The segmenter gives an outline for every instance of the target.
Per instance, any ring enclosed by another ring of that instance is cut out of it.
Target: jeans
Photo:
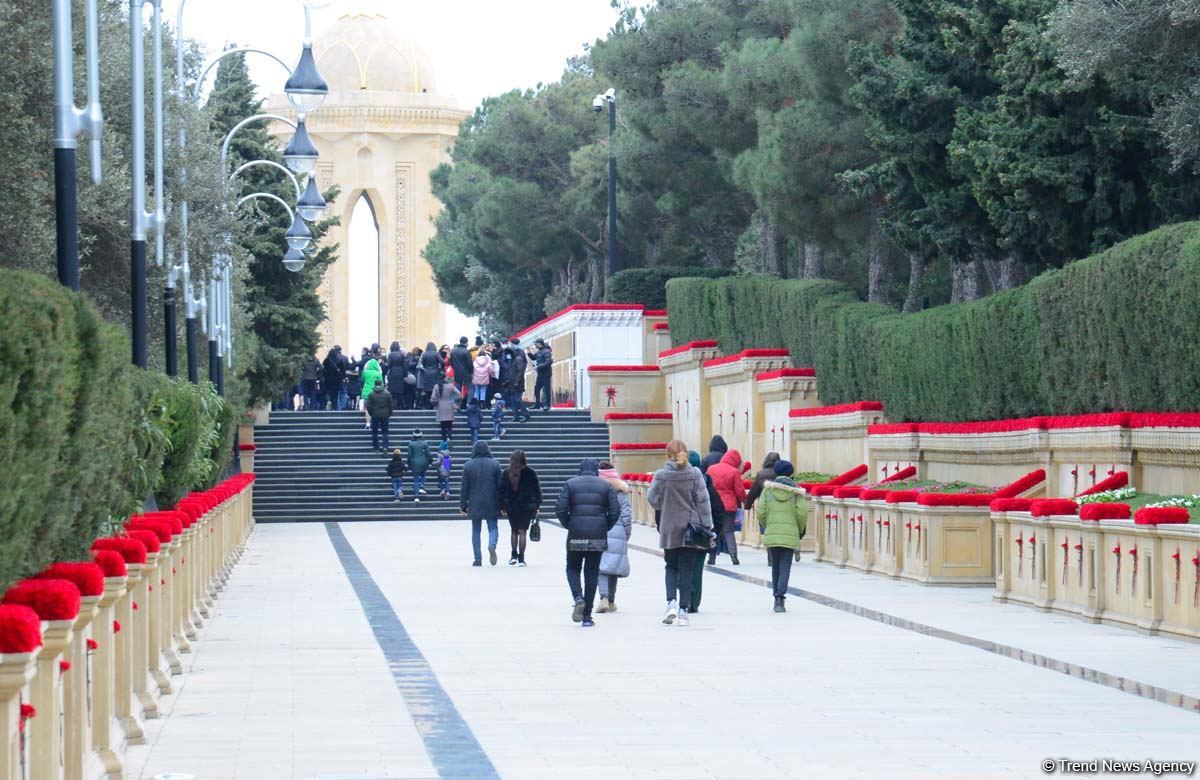
[[[481,532],[484,519],[480,518],[471,520],[472,526],[472,545],[474,556],[474,561],[479,562],[482,560],[481,544]],[[498,518],[492,517],[486,519],[488,531],[488,547],[490,551],[498,545]]]
[[[736,511],[726,511],[722,515],[718,532],[717,547],[709,552],[708,559],[710,564],[715,564],[717,556],[720,552],[725,552],[735,559],[737,555],[737,547],[735,526],[736,516]]]
[[[701,550],[694,557],[691,584],[691,600],[688,606],[693,610],[699,610],[702,598],[702,582],[705,565],[705,556]]]
[[[692,578],[694,562],[697,555],[702,555],[702,551],[684,547],[664,550],[666,598],[668,602],[678,600],[678,606],[685,609],[693,606],[692,599]]]
[[[449,475],[442,475],[439,471],[439,478],[438,480],[440,493],[449,495],[450,490],[450,479]]]
[[[566,556],[566,574],[572,597],[577,601],[582,598],[585,605],[585,617],[590,617],[592,613],[596,589],[598,585],[600,561],[603,554],[601,551],[578,551],[568,550]],[[581,567],[583,572],[583,585],[580,584],[580,573]]]
[[[509,406],[513,411],[513,418],[515,422],[522,422],[531,419],[523,398],[523,391],[514,391],[512,400]]]
[[[601,575],[599,581],[599,592],[601,597],[607,599],[611,602],[615,601],[615,596],[618,584],[619,577],[615,575]]]
[[[394,477],[391,479],[393,496],[396,498],[400,498],[403,493],[403,477]]]
[[[488,385],[472,384],[472,396],[482,404],[486,402],[488,397]]]
[[[444,441],[448,441],[452,438],[454,421],[452,419],[448,421],[444,421],[439,423],[441,431],[441,439]]]
[[[479,439],[479,428],[472,425],[469,430],[471,442],[472,444],[476,443]]]
[[[498,419],[493,418],[493,438],[496,439],[500,438],[502,434],[504,429],[503,427],[502,418]]]
[[[390,420],[387,418],[376,418],[372,417],[371,421],[372,445],[373,449],[379,450],[379,432],[382,431],[382,446],[383,450],[389,449],[389,426]]]
[[[548,410],[552,407],[551,382],[551,370],[538,370],[534,393],[534,407],[543,407]]]
[[[412,478],[413,482],[413,496],[419,496],[419,492],[424,486],[426,478],[425,473],[414,473]]]
[[[349,399],[347,391],[344,386],[338,389],[337,402],[336,410],[346,410]]]
[[[771,579],[773,592],[776,597],[786,597],[794,554],[794,550],[786,547],[769,547],[767,551],[771,569]]]

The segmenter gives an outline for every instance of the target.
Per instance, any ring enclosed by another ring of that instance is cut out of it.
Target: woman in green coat
[[[378,344],[373,344],[370,358],[366,363],[362,370],[363,387],[361,393],[362,399],[368,399],[375,386],[383,381],[383,372],[379,362],[380,352]],[[370,415],[365,413],[366,428],[370,427]]]
[[[806,530],[807,514],[808,507],[807,502],[791,478],[795,468],[789,461],[780,460],[774,465],[775,479],[764,484],[762,493],[757,503],[757,517],[762,535],[762,544],[767,548],[775,603],[774,611],[778,613],[785,612],[785,602],[793,557]]]

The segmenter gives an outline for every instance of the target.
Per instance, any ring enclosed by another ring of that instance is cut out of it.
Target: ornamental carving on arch
[[[334,325],[334,303],[335,263],[326,268],[318,292],[325,311],[325,317],[320,326],[320,331],[322,342],[326,349],[330,348],[335,344]],[[318,162],[316,174],[318,185],[323,189],[329,186],[330,182],[334,181],[334,164],[330,162]]]
[[[395,169],[394,253],[395,283],[395,330],[394,339],[404,342],[409,341],[409,285],[410,277],[409,246],[410,242],[409,231],[411,178],[414,167],[413,163],[397,163]]]

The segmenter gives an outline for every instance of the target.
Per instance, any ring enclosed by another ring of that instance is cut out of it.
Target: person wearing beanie
[[[752,486],[748,492],[745,501],[745,510],[750,511],[760,496],[764,485],[775,478],[774,466],[782,458],[778,452],[769,452],[764,459],[762,467],[756,475]]]
[[[423,434],[421,430],[417,429],[413,431],[412,438],[407,447],[407,456],[409,468],[412,475],[414,501],[420,503],[420,496],[425,495],[424,485],[428,468],[431,460],[431,451],[428,442],[423,439]]]
[[[632,506],[630,500],[630,488],[609,461],[602,461],[599,465],[599,476],[610,484],[617,493],[620,514],[617,522],[609,529],[607,537],[607,547],[601,557],[599,573],[599,591],[601,598],[596,612],[601,613],[617,612],[615,597],[619,579],[630,575],[630,563],[628,555],[628,545],[632,531]]]
[[[496,393],[493,397],[492,410],[493,434],[492,441],[498,441],[504,436],[504,416],[506,409],[506,405],[503,397],[500,393]]]
[[[791,478],[795,468],[789,461],[779,460],[774,465],[775,478],[765,484],[758,503],[757,517],[762,537],[762,545],[766,547],[771,568],[771,577],[775,613],[786,612],[785,603],[793,558],[806,531],[808,505],[802,493]]]
[[[441,500],[447,500],[450,495],[450,479],[452,468],[452,460],[449,441],[443,439],[439,444],[438,453],[438,473],[440,496]]]

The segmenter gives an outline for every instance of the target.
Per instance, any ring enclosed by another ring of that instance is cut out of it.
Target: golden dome
[[[320,72],[329,84],[331,92],[364,90],[409,93],[436,93],[436,79],[431,61],[421,49],[404,37],[384,13],[378,11],[354,10],[344,14],[330,27],[314,37],[313,49]]]

